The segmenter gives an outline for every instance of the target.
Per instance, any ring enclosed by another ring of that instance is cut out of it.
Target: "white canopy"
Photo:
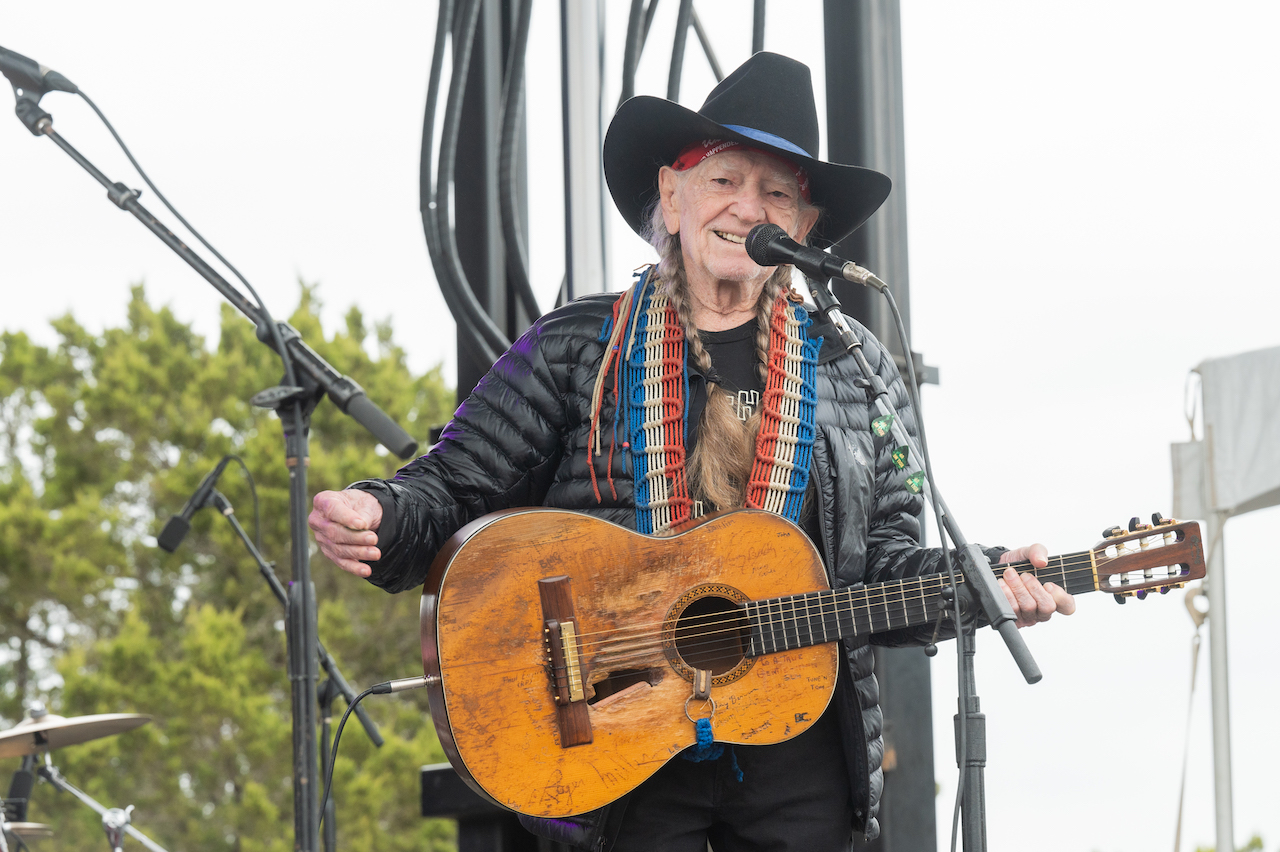
[[[1280,347],[1204,361],[1195,369],[1201,377],[1203,408],[1204,440],[1172,444],[1174,515],[1180,518],[1207,518],[1211,512],[1222,512],[1228,517],[1280,504]]]

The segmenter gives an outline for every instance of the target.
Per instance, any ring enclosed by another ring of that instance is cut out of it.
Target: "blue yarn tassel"
[[[696,746],[681,753],[681,757],[692,762],[697,762],[720,759],[724,752],[724,744],[714,742],[712,726],[709,718],[698,719],[695,724],[696,738]],[[733,767],[738,781],[742,782],[744,776],[736,760],[736,754],[731,746],[730,751]]]
[[[715,743],[710,718],[698,719],[695,725],[697,743],[695,747],[682,753],[682,757],[688,760],[696,762],[718,759],[723,753],[723,745]]]

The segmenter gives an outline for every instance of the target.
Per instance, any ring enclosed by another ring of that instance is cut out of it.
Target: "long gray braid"
[[[714,381],[709,381],[707,404],[698,427],[698,439],[687,464],[690,491],[695,500],[695,515],[706,511],[744,506],[754,456],[755,436],[760,424],[759,411],[745,423],[741,421],[729,397],[718,391]],[[675,309],[684,331],[691,359],[707,377],[714,377],[711,360],[693,320],[679,235],[667,232],[660,207],[656,203],[649,219],[649,238],[659,257],[657,268],[663,290]],[[779,269],[767,281],[757,305],[756,357],[762,384],[766,383],[772,304],[790,278],[785,269]]]

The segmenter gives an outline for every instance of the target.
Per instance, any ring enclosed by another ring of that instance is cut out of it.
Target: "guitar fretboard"
[[[839,640],[933,623],[945,601],[941,591],[949,584],[945,575],[938,574],[887,582],[869,587],[828,590],[747,602],[743,606],[750,624],[750,643],[747,656],[759,656]],[[1036,570],[1026,561],[991,566],[999,575],[1011,566],[1021,573],[1032,573],[1042,582],[1053,582],[1073,595],[1097,589],[1090,550],[1050,558],[1048,567]],[[957,571],[957,581],[963,584],[963,576]]]

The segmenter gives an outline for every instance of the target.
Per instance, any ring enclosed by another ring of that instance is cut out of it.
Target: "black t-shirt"
[[[717,332],[699,331],[700,338],[711,359],[714,375],[710,378],[720,386],[720,390],[731,397],[739,419],[746,422],[759,407],[764,387],[759,374],[756,353],[755,339],[758,328],[757,320],[753,319],[735,328]]]
[[[733,329],[715,332],[699,331],[700,338],[712,361],[713,379],[719,386],[719,390],[730,396],[740,420],[746,421],[760,408],[764,387],[759,374],[755,342],[758,325],[757,321],[753,319]],[[801,512],[799,524],[813,542],[820,541],[816,514],[812,510],[812,498],[807,494]],[[814,489],[812,481],[808,490]]]

